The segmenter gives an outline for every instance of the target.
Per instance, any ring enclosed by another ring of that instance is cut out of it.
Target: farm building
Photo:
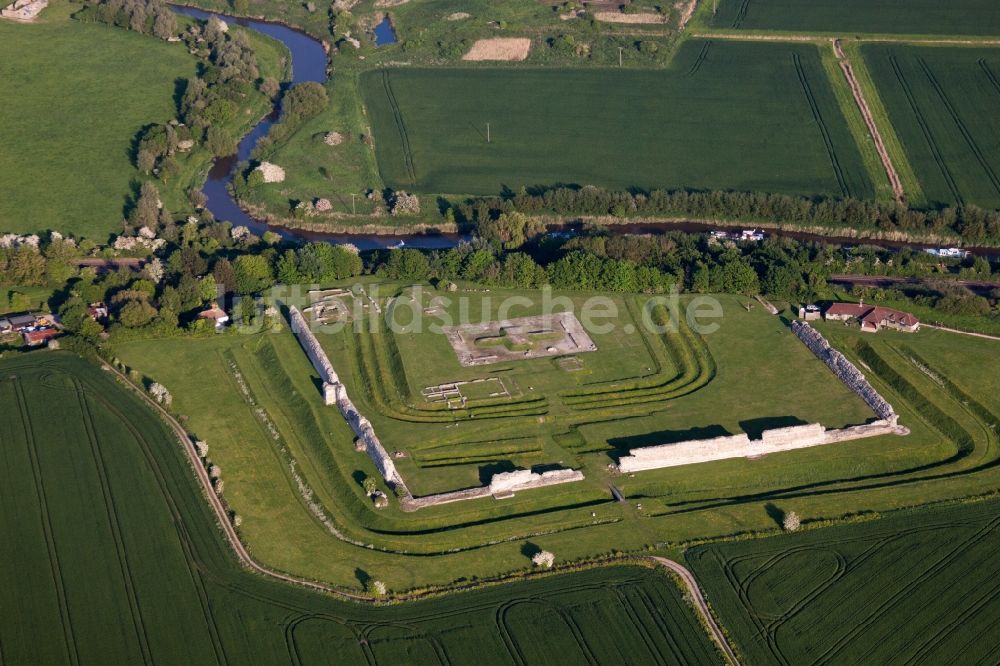
[[[813,304],[809,304],[799,308],[799,318],[808,321],[817,320],[821,318],[821,312],[819,307]]]
[[[59,329],[53,327],[51,328],[33,328],[22,331],[23,340],[25,345],[30,347],[42,345],[59,334]]]
[[[198,318],[212,321],[217,329],[221,329],[229,320],[229,316],[218,304],[213,302],[211,306],[198,314]]]
[[[22,314],[18,315],[11,315],[7,320],[12,330],[18,332],[35,325],[36,316],[29,314]]]
[[[824,313],[824,318],[828,321],[842,321],[856,319],[860,322],[862,331],[871,332],[878,332],[883,326],[906,332],[916,332],[919,328],[920,322],[914,315],[894,309],[878,306],[865,305],[863,301],[859,303],[836,303],[830,306]]]

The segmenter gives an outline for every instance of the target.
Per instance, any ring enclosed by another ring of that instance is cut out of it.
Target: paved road
[[[720,627],[714,619],[711,613],[694,576],[687,568],[676,562],[662,557],[652,556],[652,560],[676,573],[682,580],[688,589],[691,597],[719,647],[733,666],[739,666],[739,662]]]

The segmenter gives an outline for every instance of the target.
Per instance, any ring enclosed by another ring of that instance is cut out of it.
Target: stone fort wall
[[[336,404],[358,438],[363,442],[366,451],[385,481],[391,485],[400,488],[408,495],[405,485],[392,460],[376,435],[369,421],[361,415],[348,395],[346,388],[340,381],[329,360],[302,314],[296,307],[292,306],[290,310],[290,321],[292,329],[323,382],[323,391],[326,404]]]
[[[800,340],[838,376],[845,385],[861,397],[872,409],[879,418],[888,422],[893,426],[897,425],[898,417],[891,404],[878,393],[857,367],[840,352],[832,348],[824,337],[806,322],[796,320],[792,322],[792,330]]]
[[[305,318],[298,309],[293,306],[289,308],[291,328],[323,382],[323,394],[327,405],[337,405],[342,414],[364,446],[365,450],[386,482],[400,491],[402,510],[411,511],[430,506],[491,496],[508,496],[519,491],[581,480],[585,477],[580,471],[569,469],[560,469],[539,473],[528,470],[520,470],[493,475],[489,485],[416,498],[411,495],[388,453],[376,435],[370,422],[358,411]]]

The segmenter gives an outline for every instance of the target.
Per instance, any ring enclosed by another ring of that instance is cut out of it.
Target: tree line
[[[457,222],[473,225],[496,218],[502,213],[549,214],[564,216],[611,216],[623,219],[642,217],[680,217],[788,224],[805,227],[847,228],[875,232],[899,232],[916,236],[953,234],[970,244],[1000,244],[1000,211],[983,209],[975,206],[946,207],[940,210],[922,210],[897,204],[851,199],[811,198],[772,193],[750,192],[671,190],[633,191],[614,191],[592,186],[577,187],[557,186],[549,188],[524,188],[518,193],[508,191],[498,196],[471,199],[457,204],[452,214]]]

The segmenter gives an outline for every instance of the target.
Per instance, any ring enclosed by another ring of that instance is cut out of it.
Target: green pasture
[[[622,329],[643,319],[639,297],[618,295],[620,331],[593,335],[599,351],[576,354],[574,364],[539,358],[463,369],[442,334],[415,331],[400,309],[396,320],[410,332],[391,332],[366,320],[339,331],[316,332],[360,411],[369,418],[387,449],[406,454],[395,462],[415,496],[484,484],[497,471],[554,464],[584,470],[585,481],[522,493],[502,501],[480,499],[403,513],[395,502],[378,511],[364,495],[362,480],[378,474],[365,454],[354,451],[353,434],[335,409],[323,406],[315,372],[291,332],[138,341],[115,345],[115,355],[147,379],[162,382],[174,395],[173,408],[194,435],[209,444],[209,457],[224,470],[227,502],[243,519],[242,534],[259,558],[280,569],[346,586],[355,586],[359,556],[397,589],[443,584],[522,568],[526,561],[518,545],[530,540],[566,559],[590,557],[613,550],[638,551],[733,534],[775,530],[768,504],[790,505],[806,519],[835,519],[850,513],[888,510],[985,492],[996,487],[995,462],[1000,451],[994,427],[1000,410],[993,380],[973,369],[988,366],[996,342],[926,330],[914,335],[886,332],[873,336],[840,324],[817,324],[836,346],[852,358],[898,411],[909,436],[885,436],[767,456],[648,471],[626,476],[611,475],[606,466],[629,448],[746,431],[755,436],[764,428],[811,422],[837,427],[873,419],[871,412],[792,336],[781,319],[757,307],[747,313],[740,297],[720,296],[724,314],[717,331],[698,336],[686,327],[662,335]],[[430,309],[435,299],[465,297],[474,320],[498,316],[499,303],[511,296],[538,298],[538,291],[438,292],[425,286],[419,304]],[[490,378],[468,389],[465,404],[430,401],[422,390],[429,385]],[[380,284],[377,295],[384,308],[391,295],[418,296],[398,285]],[[435,303],[456,322],[460,305]],[[617,485],[628,502],[614,502],[607,485]],[[529,315],[537,305],[522,305],[507,316]],[[561,293],[578,307],[587,294]],[[502,379],[507,395],[497,395],[497,381]]]
[[[1000,207],[1000,51],[982,48],[909,46],[881,44],[864,44],[861,51],[896,134],[900,139],[921,186],[923,196],[931,206],[971,204],[989,208]]]
[[[815,46],[687,40],[680,46],[668,70],[568,69],[390,69],[363,73],[360,87],[373,128],[379,168],[386,184],[393,188],[436,193],[488,193],[561,183],[618,188],[679,188],[778,191],[792,194],[873,197],[874,190]]]
[[[746,663],[985,663],[995,660],[1000,641],[995,624],[1000,611],[998,589],[1000,533],[997,500],[909,512],[881,520],[857,523],[766,539],[696,547],[685,554],[712,605]]]
[[[0,229],[9,232],[35,232],[53,229],[105,242],[109,234],[120,230],[124,209],[137,173],[131,162],[132,140],[146,124],[165,122],[176,115],[177,81],[195,75],[196,60],[179,44],[168,44],[151,37],[95,24],[83,24],[68,18],[75,6],[55,1],[34,25],[0,21],[0,97],[4,100],[0,130],[0,183]]]
[[[1000,35],[1000,7],[991,0],[955,0],[945,3],[933,0],[812,0],[807,3],[796,0],[719,0],[717,13],[711,17],[709,10],[702,10],[711,28],[728,29],[837,33],[846,36],[862,33],[874,33],[994,36]]]
[[[659,571],[634,567],[595,569],[385,608],[364,607],[242,571],[222,539],[175,437],[139,399],[93,365],[65,353],[38,353],[1,362],[0,402],[5,418],[0,421],[0,523],[5,537],[0,543],[4,566],[0,574],[0,639],[5,663],[364,663],[523,663],[556,656],[577,662],[704,663],[720,659],[672,580]],[[363,550],[353,557],[356,587],[382,575]]]

